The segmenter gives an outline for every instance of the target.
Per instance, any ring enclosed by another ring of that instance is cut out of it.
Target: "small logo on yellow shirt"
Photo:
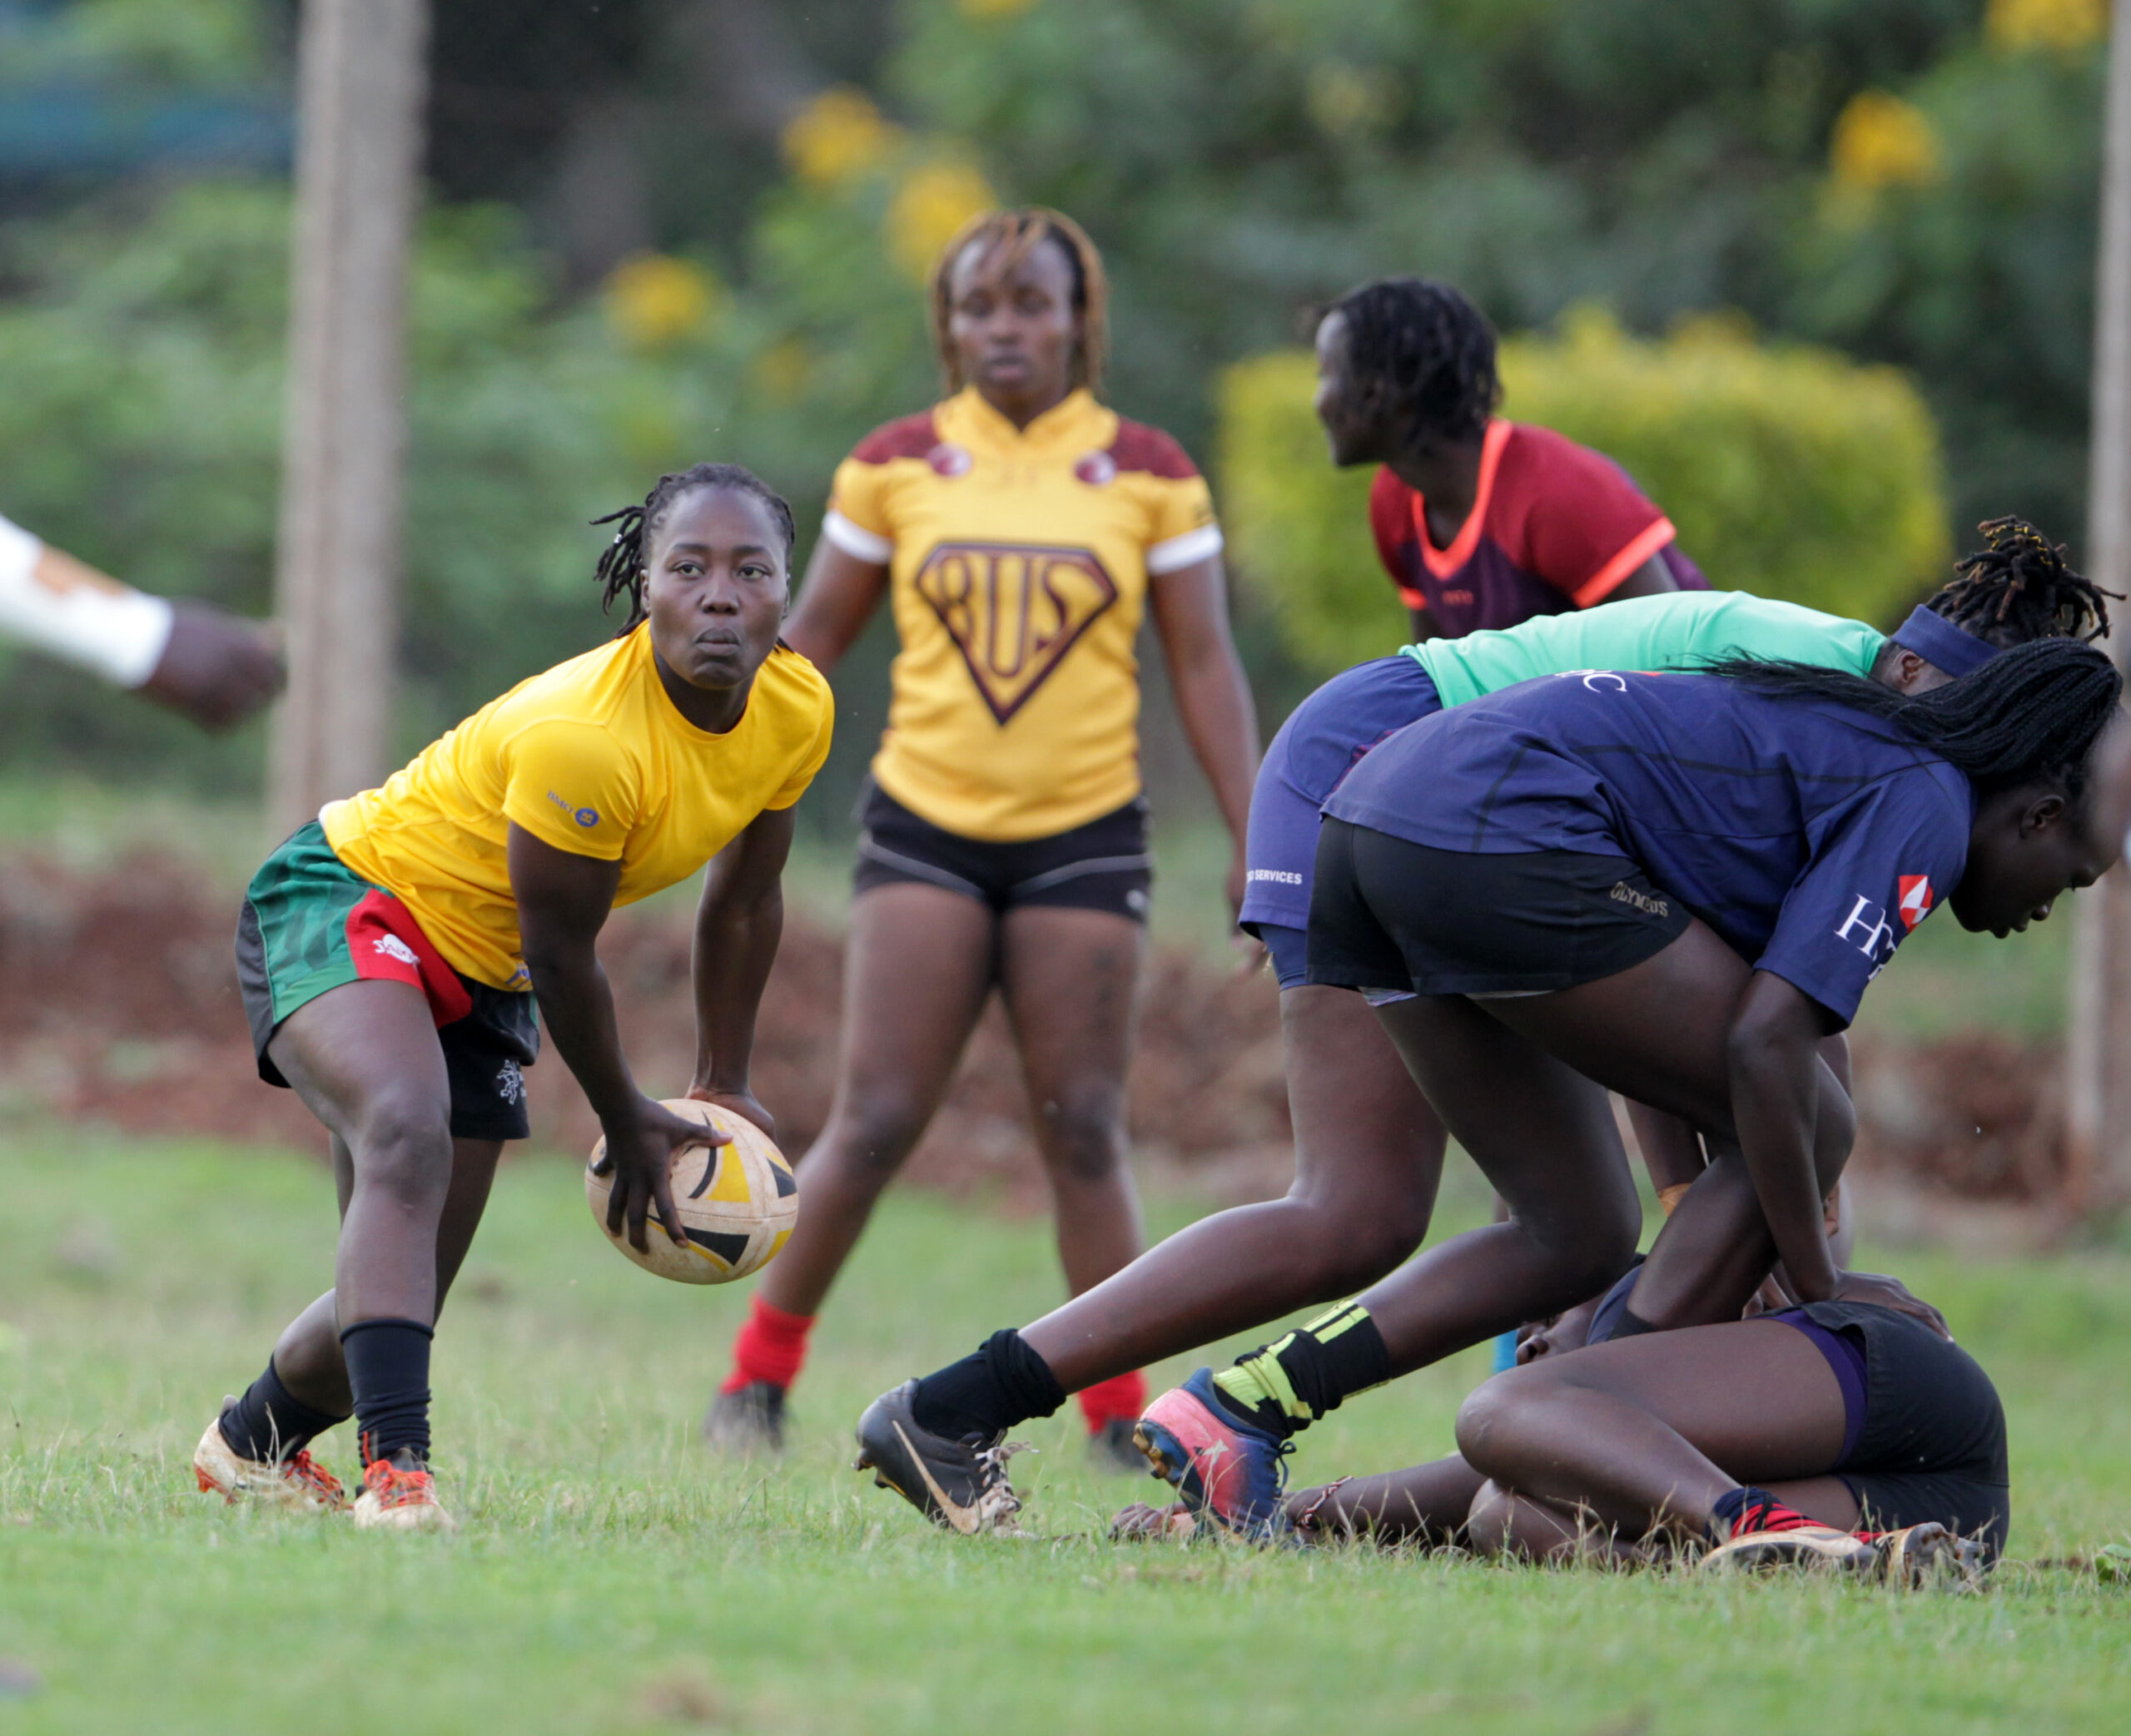
[[[1114,481],[1117,474],[1117,464],[1109,452],[1099,450],[1086,454],[1075,464],[1073,473],[1076,479],[1086,486],[1100,488]]]
[[[1005,725],[1055,670],[1093,622],[1118,600],[1118,587],[1096,556],[1085,548],[945,542],[935,547],[914,578],[915,588],[936,614],[961,653],[996,722]]]
[[[588,806],[578,807],[551,789],[548,793],[549,799],[569,813],[575,823],[580,827],[589,828],[599,824],[600,817],[596,809]]]
[[[932,448],[926,456],[926,463],[932,470],[943,479],[954,479],[967,474],[973,467],[973,456],[966,448],[951,442],[943,442]]]

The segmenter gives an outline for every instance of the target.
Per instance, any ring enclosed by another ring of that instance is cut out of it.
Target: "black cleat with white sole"
[[[926,1431],[915,1420],[912,1405],[919,1383],[914,1378],[874,1401],[862,1415],[857,1429],[859,1453],[853,1469],[874,1471],[877,1486],[893,1489],[936,1525],[965,1535],[1020,1534],[1016,1519],[1021,1505],[1007,1477],[1007,1461],[1023,1444],[979,1436],[956,1439]]]

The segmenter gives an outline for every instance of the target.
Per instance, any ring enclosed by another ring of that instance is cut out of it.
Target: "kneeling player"
[[[410,1529],[449,1525],[430,1475],[429,1367],[433,1325],[481,1216],[503,1142],[528,1134],[521,1069],[536,1054],[535,1005],[600,1119],[614,1173],[609,1223],[643,1249],[652,1207],[677,1242],[683,1238],[668,1178],[672,1151],[704,1133],[646,1097],[628,1073],[594,941],[611,910],[679,881],[711,862],[697,924],[698,1066],[690,1094],[772,1127],[748,1086],[753,1019],[782,930],[781,874],[793,831],[790,810],[827,756],[832,713],[826,682],[777,637],[787,598],[793,522],[784,501],[738,466],[702,465],[663,479],[641,507],[629,507],[599,567],[607,602],[629,598],[630,621],[617,641],[524,682],[437,741],[382,786],[331,806],[274,852],[252,881],[237,935],[238,965],[263,1079],[293,1087],[331,1134],[342,1220],[335,1285],[286,1328],[260,1378],[207,1429],[194,1459],[201,1490],[340,1506],[340,1486],[306,1451],[315,1435],[355,1414],[365,1474],[356,1523]]]

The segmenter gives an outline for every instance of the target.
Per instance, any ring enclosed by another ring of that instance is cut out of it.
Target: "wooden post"
[[[291,689],[276,719],[270,754],[268,816],[276,839],[314,815],[322,802],[375,782],[386,770],[396,645],[405,419],[404,396],[405,296],[410,227],[417,206],[428,27],[428,0],[304,0],[299,50],[299,122],[282,490],[277,566],[277,608],[287,636]]]
[[[2115,1212],[2131,1201],[2131,879],[2122,865],[2078,900],[2066,1049],[2069,1168],[2066,1206],[2079,1214]],[[2100,214],[2092,389],[2089,522],[2084,567],[2089,576],[2113,592],[2131,591],[2131,0],[2113,0]],[[2131,625],[2119,623],[2108,646],[2121,667],[2131,663]]]

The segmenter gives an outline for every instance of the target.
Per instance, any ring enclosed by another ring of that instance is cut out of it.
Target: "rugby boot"
[[[1883,1570],[1882,1552],[1872,1535],[1848,1532],[1811,1520],[1795,1510],[1771,1499],[1749,1500],[1731,1527],[1727,1538],[1701,1559],[1697,1570],[1713,1574],[1789,1566],[1806,1567],[1877,1578]]]
[[[437,1500],[433,1476],[426,1468],[400,1466],[389,1459],[375,1459],[365,1470],[362,1491],[354,1504],[352,1518],[357,1528],[412,1531],[450,1531],[456,1530],[456,1523]]]
[[[1283,1540],[1291,1530],[1282,1505],[1286,1458],[1293,1444],[1231,1412],[1219,1401],[1210,1368],[1200,1368],[1183,1384],[1156,1398],[1138,1421],[1134,1439],[1157,1475],[1170,1481],[1191,1513],[1254,1543]]]
[[[715,1397],[702,1426],[704,1441],[715,1451],[733,1458],[782,1455],[784,1448],[783,1428],[787,1389],[767,1381],[755,1381],[731,1391],[720,1391]]]
[[[277,1461],[255,1461],[238,1453],[223,1436],[219,1420],[210,1424],[197,1446],[192,1461],[198,1488],[203,1493],[221,1495],[229,1505],[253,1500],[295,1510],[340,1510],[348,1505],[345,1490],[337,1479],[304,1450]]]
[[[1890,1584],[1910,1590],[1978,1590],[1982,1587],[1985,1573],[1983,1546],[1976,1540],[1962,1537],[1941,1524],[1928,1522],[1890,1532],[1865,1535],[1880,1554],[1880,1575]]]
[[[1007,1461],[1025,1445],[1005,1441],[1003,1431],[988,1438],[975,1435],[958,1440],[926,1431],[916,1421],[912,1406],[919,1382],[915,1378],[875,1400],[861,1416],[857,1432],[859,1451],[853,1469],[874,1471],[877,1486],[894,1490],[936,1525],[967,1536],[986,1533],[1018,1535],[1016,1517],[1022,1504],[1008,1481]]]

